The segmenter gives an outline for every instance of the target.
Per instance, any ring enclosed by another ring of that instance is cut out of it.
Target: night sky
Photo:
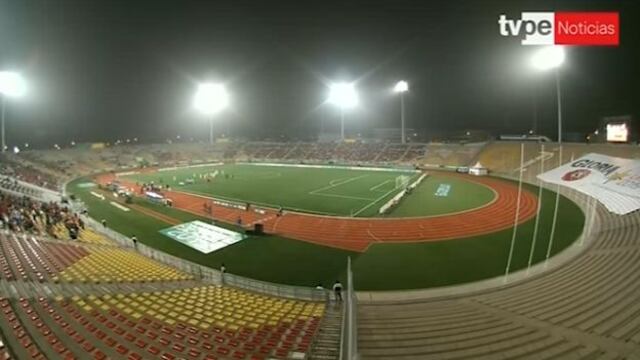
[[[7,103],[8,145],[27,143],[46,146],[56,143],[103,141],[137,137],[144,141],[156,141],[171,137],[207,139],[207,120],[192,109],[191,102],[198,81],[225,82],[231,97],[231,107],[216,117],[216,131],[251,137],[310,136],[323,129],[338,131],[338,110],[324,103],[328,93],[327,85],[334,80],[356,81],[362,104],[346,114],[348,132],[354,134],[375,128],[399,126],[399,99],[389,91],[397,80],[406,79],[412,88],[406,99],[408,125],[429,136],[454,131],[477,129],[500,133],[522,133],[532,128],[537,117],[539,131],[552,135],[555,128],[555,84],[550,73],[535,72],[527,61],[534,48],[520,45],[519,39],[499,37],[497,20],[500,13],[518,19],[522,11],[620,11],[621,46],[568,48],[567,61],[561,70],[566,132],[585,133],[594,129],[603,115],[640,114],[640,7],[637,1],[373,1],[297,1],[235,0],[231,1],[95,0],[0,0],[0,68],[20,70],[29,83],[28,97]]]

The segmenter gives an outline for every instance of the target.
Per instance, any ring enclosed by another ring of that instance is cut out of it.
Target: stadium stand
[[[36,299],[21,297],[16,299],[0,298],[0,308],[5,321],[0,321],[0,329],[16,336],[6,341],[18,358],[31,358],[48,359],[59,358],[136,359],[155,357],[165,359],[242,359],[289,358],[290,354],[304,354],[308,352],[317,333],[324,310],[323,304],[273,298],[219,286],[203,286],[176,290],[121,294],[57,296],[53,299],[41,296]]]
[[[4,359],[109,359],[136,359],[151,358],[174,359],[268,359],[309,358],[325,316],[325,304],[266,295],[196,280],[194,276],[142,255],[139,251],[121,246],[83,223],[81,217],[61,205],[34,200],[28,196],[38,195],[23,192],[24,197],[0,193],[0,355]],[[72,236],[71,223],[78,233]]]
[[[624,216],[613,215],[598,204],[593,226],[588,232],[591,242],[577,248],[578,256],[552,270],[527,277],[523,280],[493,289],[480,289],[458,295],[442,295],[425,292],[420,294],[410,293],[385,294],[384,300],[377,301],[363,293],[359,304],[359,343],[362,357],[366,359],[457,359],[462,358],[485,359],[505,358],[532,359],[634,359],[640,357],[640,261],[640,214],[635,213]],[[519,143],[497,143],[489,145],[479,156],[481,163],[487,163],[494,172],[511,176],[519,167]],[[565,161],[593,151],[616,156],[637,157],[639,153],[635,147],[602,145],[598,146],[571,144],[563,148]],[[540,144],[527,144],[525,161],[530,160],[525,177],[525,181],[534,182],[540,167],[538,156]],[[566,192],[588,213],[594,204],[581,195]],[[546,169],[557,166],[557,159],[544,164]],[[556,146],[544,145],[551,151],[557,151]]]
[[[300,351],[313,359],[313,348],[331,309],[319,303],[285,299],[197,281],[192,276],[122,247],[92,229],[81,230],[77,241],[72,241],[63,222],[54,224],[52,233],[22,227],[8,231],[9,223],[3,219],[4,230],[0,234],[0,355],[11,358],[71,358],[86,355],[96,359],[115,358],[235,358],[239,359],[288,358]],[[571,246],[575,256],[544,271],[495,288],[477,288],[466,293],[442,295],[436,292],[360,293],[358,316],[359,349],[363,359],[635,359],[640,358],[640,213],[616,217],[598,205],[584,244]],[[68,176],[141,163],[135,157],[142,157],[150,164],[168,164],[233,156],[313,161],[341,160],[362,162],[387,161],[464,167],[478,160],[495,174],[513,178],[520,170],[518,142],[495,142],[488,144],[413,144],[355,143],[339,145],[332,143],[297,143],[288,145],[255,143],[225,144],[209,152],[188,144],[140,145],[80,153],[72,149],[38,154],[39,161],[31,159],[30,164],[57,164]],[[525,149],[524,181],[535,182],[537,174],[557,166],[558,146],[545,142],[545,153],[539,153],[541,144],[527,143]],[[563,161],[592,152],[630,158],[640,158],[637,146],[566,144],[563,148]],[[593,203],[577,193],[564,193],[588,212]],[[64,288],[69,282],[77,288]],[[33,296],[36,291],[49,295]]]

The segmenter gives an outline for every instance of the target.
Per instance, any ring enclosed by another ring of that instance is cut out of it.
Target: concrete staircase
[[[340,340],[342,320],[342,308],[341,304],[331,303],[327,305],[323,322],[319,330],[319,333],[313,345],[309,360],[335,360],[339,359]]]

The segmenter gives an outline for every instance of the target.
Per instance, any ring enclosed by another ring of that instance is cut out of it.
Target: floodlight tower
[[[405,144],[406,140],[405,131],[405,118],[404,97],[404,93],[409,90],[408,82],[401,80],[394,86],[393,91],[400,94],[401,112],[400,116],[401,118],[401,144]]]
[[[339,107],[340,108],[341,124],[341,140],[344,141],[345,140],[344,117],[344,110],[352,108],[358,105],[358,96],[354,85],[350,83],[337,83],[330,86],[330,90],[329,97],[327,101]]]
[[[558,166],[562,166],[562,112],[561,91],[559,69],[565,59],[565,55],[564,48],[560,46],[547,46],[537,51],[532,57],[531,62],[533,67],[541,71],[554,70],[556,86],[557,106],[558,146]],[[546,256],[545,265],[546,266],[551,253],[555,234],[560,196],[560,185],[558,185],[552,222]]]
[[[556,85],[557,107],[558,142],[560,146],[562,142],[562,111],[561,92],[559,70],[560,67],[564,61],[565,57],[564,47],[559,46],[549,46],[541,49],[536,52],[531,59],[531,63],[533,67],[541,71],[554,70]]]
[[[208,83],[204,83],[199,85],[196,91],[193,104],[196,110],[209,117],[209,123],[210,127],[209,132],[209,141],[212,146],[214,142],[213,131],[213,119],[215,115],[228,106],[229,98],[225,86],[221,84]]]
[[[0,71],[0,92],[1,112],[0,119],[1,147],[0,152],[5,152],[7,147],[6,145],[5,132],[5,98],[17,98],[23,96],[26,91],[26,84],[21,75],[15,72],[7,71]]]

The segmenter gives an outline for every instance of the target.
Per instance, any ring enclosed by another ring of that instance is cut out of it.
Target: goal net
[[[397,189],[402,188],[406,188],[409,184],[410,179],[411,177],[407,175],[401,175],[395,178],[395,188]]]

